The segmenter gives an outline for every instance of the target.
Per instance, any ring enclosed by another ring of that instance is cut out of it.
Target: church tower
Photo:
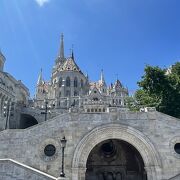
[[[61,38],[60,45],[60,50],[59,48],[58,56],[56,60],[56,65],[60,65],[64,63],[66,59],[64,55],[64,36],[62,32],[61,36],[60,40]]]
[[[41,107],[41,106],[43,102],[46,97],[47,94],[46,89],[45,83],[43,79],[42,73],[42,69],[41,69],[38,79],[36,87],[36,94],[37,106]]]
[[[101,70],[101,73],[99,83],[99,89],[102,95],[107,93],[107,87],[104,76],[103,70]]]
[[[6,60],[4,56],[0,50],[0,71],[3,71],[4,67],[5,60]]]

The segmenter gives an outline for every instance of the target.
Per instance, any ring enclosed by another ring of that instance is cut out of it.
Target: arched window
[[[70,77],[67,77],[66,80],[66,86],[69,87],[70,87]]]
[[[74,91],[74,96],[78,96],[78,92],[76,91]]]
[[[59,87],[63,86],[62,85],[62,78],[60,78],[59,81]]]
[[[78,81],[76,76],[74,79],[74,87],[78,87]]]
[[[67,89],[66,94],[67,97],[70,96],[70,91],[68,90]]]
[[[84,83],[82,79],[81,80],[81,87],[85,86],[84,85]]]

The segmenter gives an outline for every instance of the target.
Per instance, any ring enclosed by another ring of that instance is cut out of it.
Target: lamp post
[[[65,135],[61,140],[62,154],[62,166],[61,170],[60,177],[65,177],[64,168],[64,148],[65,150],[67,140],[65,139]]]
[[[11,106],[10,102],[9,104],[8,101],[5,101],[4,104],[4,108],[3,106],[4,112],[4,117],[6,117],[5,129],[7,129],[9,118]]]
[[[47,113],[48,109],[48,102],[45,98],[44,102],[45,104],[45,111],[43,112],[41,112],[41,114],[45,114],[45,122],[47,119],[47,115],[48,111]]]

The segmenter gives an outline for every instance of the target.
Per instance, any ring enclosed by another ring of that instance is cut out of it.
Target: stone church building
[[[153,108],[145,108],[143,112],[131,112],[126,106],[126,97],[128,97],[128,90],[118,79],[113,83],[107,86],[103,71],[101,71],[99,82],[91,82],[88,76],[84,74],[76,63],[73,50],[69,58],[64,56],[64,40],[62,34],[59,53],[52,70],[51,79],[45,82],[43,78],[42,69],[39,76],[36,87],[36,93],[34,99],[27,102],[28,95],[28,89],[23,86],[24,103],[19,103],[16,94],[9,106],[9,111],[6,115],[12,112],[13,116],[5,116],[1,112],[0,134],[0,180],[54,180],[58,179],[71,180],[180,180],[180,120],[158,112]],[[1,107],[3,113],[4,102],[1,97],[0,101]],[[10,109],[13,102],[13,110]],[[4,74],[2,66],[1,73]]]

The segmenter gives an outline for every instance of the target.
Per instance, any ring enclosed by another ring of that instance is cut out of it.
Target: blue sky
[[[50,79],[51,73],[59,48],[61,31],[65,37],[65,54],[68,56],[73,43],[76,62],[84,73],[88,72],[90,78],[93,82],[99,79],[101,69],[104,69],[105,77],[107,83],[115,81],[118,75],[123,84],[129,88],[130,92],[134,92],[137,88],[137,82],[143,74],[143,71],[146,64],[153,65],[157,65],[161,67],[167,67],[174,63],[180,59],[180,0],[0,0],[0,47],[3,53],[6,57],[5,71],[9,72],[17,79],[21,79],[30,90],[32,96],[33,95],[40,69],[43,68],[43,75],[46,80]]]

